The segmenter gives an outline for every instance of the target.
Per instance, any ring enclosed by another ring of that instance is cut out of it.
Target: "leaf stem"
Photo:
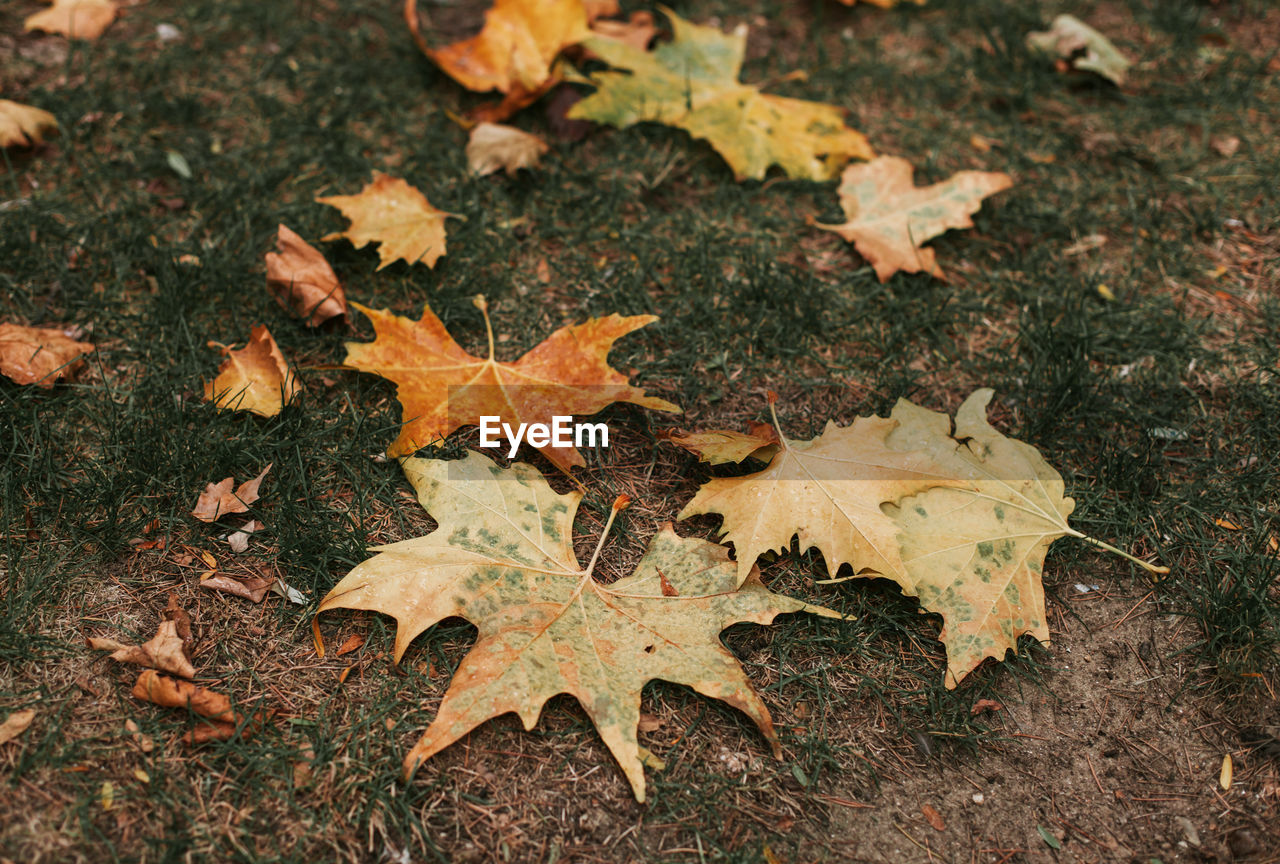
[[[778,399],[777,395],[773,390],[768,390],[768,403],[774,427],[777,433],[780,445],[784,449],[789,449],[789,445],[787,440],[782,432],[780,424],[776,414],[775,405]]]
[[[473,303],[482,313],[486,327],[488,343],[488,360],[493,363],[495,354],[494,339],[491,323],[487,309],[487,303],[484,295],[478,294],[473,299]]]
[[[1151,573],[1162,575],[1171,572],[1169,567],[1148,562],[1138,558],[1110,544],[1078,532],[1072,531],[1071,535],[1091,544],[1120,556],[1138,565]]]
[[[630,502],[629,496],[619,495],[613,503],[611,512],[599,538],[598,543],[586,568],[585,572],[589,578],[593,572],[596,562],[606,540],[617,513],[626,508]]]

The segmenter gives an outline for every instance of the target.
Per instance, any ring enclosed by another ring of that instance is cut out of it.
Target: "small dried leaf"
[[[1229,791],[1233,781],[1233,764],[1230,754],[1224,754],[1219,777],[1219,785],[1225,791]]]
[[[178,632],[178,622],[171,620],[162,620],[159,625],[155,636],[147,642],[137,646],[126,645],[108,638],[89,638],[88,645],[94,650],[112,650],[111,660],[150,667],[186,678],[194,678],[195,671],[186,654],[186,644]]]
[[[1026,40],[1029,48],[1063,60],[1068,64],[1068,68],[1095,73],[1122,86],[1131,63],[1107,38],[1091,27],[1071,15],[1064,14],[1056,17],[1048,31],[1029,33]]]
[[[58,131],[57,119],[51,113],[31,106],[0,98],[0,148],[13,147],[34,147],[44,143],[44,135]]]
[[[347,304],[345,293],[332,268],[322,254],[285,225],[279,224],[277,238],[277,251],[268,253],[265,257],[267,273],[267,288],[281,306],[304,319],[308,326],[315,327],[333,318],[347,315]]]
[[[751,456],[768,462],[776,452],[779,442],[777,434],[771,425],[758,423],[753,425],[748,433],[740,433],[727,430],[719,430],[689,434],[674,432],[662,433],[660,437],[699,456],[701,460],[713,466],[731,463],[741,463]]]
[[[72,331],[55,328],[35,328],[0,322],[0,372],[19,384],[33,384],[45,388],[51,388],[57,380],[74,375],[83,365],[82,356],[95,350],[92,344],[75,340],[71,335]]]
[[[249,411],[263,417],[277,416],[285,405],[290,404],[302,388],[265,324],[252,328],[249,341],[243,349],[234,349],[216,342],[210,342],[208,346],[220,349],[227,359],[222,363],[214,380],[204,382],[204,400],[215,402],[220,410]]]
[[[269,464],[257,477],[243,483],[233,492],[234,479],[229,477],[217,484],[209,483],[199,497],[197,504],[191,515],[204,522],[213,522],[225,515],[246,512],[252,504],[259,500],[259,486],[273,465]],[[201,552],[201,557],[210,568],[217,568],[217,561],[206,552]]]
[[[97,39],[114,20],[117,13],[117,4],[111,0],[53,0],[50,7],[27,17],[24,22],[24,31],[38,30],[63,35],[71,38],[89,40]]]
[[[362,634],[353,634],[335,651],[335,656],[342,656],[348,653],[354,652],[364,645],[366,637]]]
[[[921,806],[921,812],[931,827],[940,832],[945,830],[945,823],[940,813],[930,805],[926,804]]]
[[[241,579],[222,574],[211,577],[201,582],[200,587],[232,594],[255,603],[261,603],[277,579],[273,577],[257,577]]]
[[[346,238],[358,249],[375,242],[379,244],[380,270],[397,260],[403,260],[410,265],[421,262],[431,269],[446,252],[445,219],[452,215],[436,209],[420,191],[401,179],[374,171],[372,180],[356,195],[319,197],[315,201],[338,208],[352,223],[346,230],[325,236],[324,241]]]
[[[485,122],[478,124],[472,129],[466,151],[469,169],[477,175],[484,176],[503,169],[512,178],[520,168],[534,168],[540,157],[548,151],[549,147],[541,138],[513,127]]]
[[[21,709],[8,715],[5,720],[0,726],[0,746],[18,737],[31,725],[37,712],[33,709]]]

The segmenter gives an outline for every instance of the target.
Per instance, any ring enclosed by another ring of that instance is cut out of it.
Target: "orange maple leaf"
[[[265,325],[257,325],[252,330],[248,344],[243,349],[234,349],[216,342],[208,342],[209,346],[219,348],[227,358],[220,367],[214,381],[205,381],[204,392],[205,401],[214,401],[220,410],[245,410],[266,417],[275,416],[294,399],[301,388],[297,378],[287,364],[278,346]]]
[[[82,355],[95,350],[93,344],[77,341],[72,337],[77,331],[54,328],[27,327],[6,322],[0,324],[0,373],[20,384],[33,384],[45,388],[51,388],[57,380],[74,375],[83,365]]]
[[[319,197],[315,201],[338,208],[352,223],[347,230],[322,237],[324,241],[346,238],[358,249],[373,242],[379,243],[380,270],[397,260],[403,259],[410,264],[421,262],[431,268],[446,252],[444,219],[453,215],[436,209],[420,191],[402,179],[392,177],[375,170],[371,181],[356,195]]]
[[[376,339],[369,343],[347,343],[346,366],[380,375],[396,383],[404,420],[399,436],[386,452],[391,456],[411,455],[423,446],[436,444],[461,426],[478,425],[482,416],[496,416],[514,428],[521,423],[551,424],[556,415],[592,415],[614,402],[628,402],[656,410],[679,413],[680,407],[629,385],[625,376],[608,366],[607,357],[616,339],[657,320],[657,315],[621,316],[615,314],[560,329],[515,362],[500,362],[494,358],[494,338],[483,296],[475,298],[476,305],[484,313],[489,345],[488,358],[473,357],[453,340],[438,317],[426,306],[419,321],[352,303],[374,324]],[[565,473],[586,463],[576,448],[547,445],[536,448]]]

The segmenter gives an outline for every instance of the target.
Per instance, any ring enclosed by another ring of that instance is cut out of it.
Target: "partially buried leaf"
[[[21,735],[32,724],[37,712],[33,709],[22,709],[13,712],[7,716],[3,723],[0,723],[0,745],[7,743]]]
[[[549,148],[543,140],[534,135],[509,126],[486,122],[478,124],[472,129],[466,151],[469,169],[474,173],[483,176],[504,169],[508,176],[514,176],[519,169],[535,167],[539,159]]]
[[[762,179],[771,165],[777,164],[793,179],[831,180],[851,158],[869,159],[874,155],[864,136],[846,126],[840,110],[835,106],[763,94],[756,88],[737,81],[747,46],[744,27],[728,35],[714,28],[694,25],[667,10],[675,38],[649,53],[623,41],[598,37],[587,40],[583,46],[619,71],[597,72],[590,77],[598,90],[574,105],[567,116],[624,128],[645,121],[674,126],[710,143],[727,162],[738,179]]]
[[[57,119],[49,112],[27,105],[0,98],[0,148],[13,147],[34,147],[44,143],[44,136],[49,133],[58,131]]]
[[[226,740],[234,736],[239,728],[242,738],[247,738],[260,727],[270,712],[258,711],[250,718],[235,711],[229,698],[224,695],[186,681],[175,680],[148,669],[140,674],[132,690],[133,697],[164,707],[188,709],[209,722],[199,724],[183,737],[184,742],[193,745],[215,740]]]
[[[20,384],[31,384],[50,389],[58,379],[74,375],[83,365],[83,355],[95,350],[93,344],[77,341],[70,335],[73,331],[54,328],[35,328],[0,322],[0,372]]]
[[[837,233],[856,248],[874,267],[880,282],[886,281],[896,272],[926,272],[938,278],[945,278],[932,249],[921,248],[923,243],[949,229],[973,227],[970,215],[980,209],[983,199],[1012,186],[1012,179],[1006,174],[995,172],[963,171],[942,182],[926,187],[915,187],[911,163],[899,157],[881,156],[865,164],[849,166],[844,172],[838,193],[847,221],[840,225],[816,224],[820,228]]]
[[[274,417],[297,396],[301,389],[300,383],[265,325],[256,325],[251,332],[249,341],[243,349],[235,349],[217,342],[209,342],[209,347],[218,348],[226,357],[213,381],[205,381],[204,400],[214,402],[220,410],[247,411],[265,417]]]
[[[117,13],[117,4],[111,0],[52,0],[50,7],[27,17],[24,22],[24,31],[36,30],[64,35],[73,39],[96,40],[114,20]]]
[[[614,402],[622,401],[661,411],[679,411],[678,406],[646,394],[608,365],[607,358],[615,340],[658,319],[654,316],[620,316],[616,314],[561,328],[513,363],[495,360],[493,335],[490,328],[488,358],[471,356],[458,345],[428,306],[418,322],[383,310],[373,310],[353,303],[373,323],[377,339],[370,343],[347,343],[346,366],[377,374],[396,383],[404,421],[400,434],[386,452],[392,456],[410,455],[425,446],[436,444],[462,426],[477,425],[483,416],[498,416],[514,429],[521,423],[552,424],[554,416],[594,414]],[[564,471],[586,464],[576,447],[556,447],[552,442],[536,448]],[[489,328],[487,306],[479,297],[476,301]]]
[[[222,517],[230,514],[247,512],[250,506],[260,498],[260,484],[273,465],[269,464],[258,476],[241,484],[238,488],[234,488],[234,481],[231,476],[216,484],[209,483],[199,497],[192,515],[203,522],[213,522]]]
[[[347,230],[324,236],[323,240],[348,239],[357,249],[374,242],[379,244],[380,270],[397,260],[403,260],[411,265],[420,262],[431,268],[446,252],[445,218],[452,215],[436,209],[421,192],[402,179],[374,171],[372,180],[356,195],[319,197],[315,201],[338,208],[351,222]]]
[[[1118,85],[1123,85],[1131,62],[1101,33],[1071,15],[1063,14],[1055,18],[1049,30],[1029,33],[1026,40],[1031,49],[1065,60],[1076,70],[1096,73]]]
[[[111,660],[154,668],[186,678],[193,678],[196,672],[187,655],[187,644],[178,632],[178,623],[172,620],[162,620],[154,637],[141,645],[126,645],[112,639],[95,637],[87,640],[89,647],[95,650],[112,650]]]
[[[266,254],[267,284],[268,290],[282,307],[305,319],[308,326],[315,327],[330,319],[347,315],[347,305],[345,293],[332,268],[322,254],[285,225],[279,224],[277,239],[277,251]]]
[[[410,458],[401,463],[421,502],[439,525],[430,535],[375,548],[377,555],[356,567],[322,601],[319,612],[340,608],[375,610],[396,617],[395,657],[398,662],[414,638],[443,618],[459,615],[479,627],[478,641],[460,665],[433,722],[404,760],[407,773],[491,717],[514,711],[531,730],[548,698],[565,692],[578,700],[623,770],[638,800],[644,801],[644,779],[637,739],[642,689],[648,681],[659,679],[682,684],[743,710],[780,755],[770,714],[718,634],[736,622],[768,623],[783,612],[835,613],[769,592],[753,572],[739,591],[736,569],[722,547],[704,540],[678,537],[669,525],[656,534],[632,575],[605,586],[592,576],[601,547],[583,569],[574,555],[572,524],[582,493],[556,494],[538,471],[523,463],[504,469],[473,452],[457,462]],[[678,596],[664,596],[659,572],[676,588]]]

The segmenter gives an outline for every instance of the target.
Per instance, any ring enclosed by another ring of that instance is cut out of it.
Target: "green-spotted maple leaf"
[[[1078,532],[1066,523],[1074,505],[1065,495],[1062,479],[1033,446],[1002,436],[988,422],[984,412],[993,392],[986,389],[974,392],[957,411],[954,433],[950,418],[900,399],[889,418],[860,418],[847,429],[830,425],[820,438],[799,444],[782,439],[782,449],[765,471],[734,478],[713,479],[703,486],[680,516],[713,512],[722,514],[724,535],[734,542],[740,567],[750,567],[761,552],[786,547],[793,535],[821,550],[833,575],[843,564],[851,564],[854,574],[828,583],[861,576],[890,578],[927,610],[943,617],[942,640],[949,656],[945,684],[951,688],[989,656],[1001,660],[1024,633],[1048,643],[1041,575],[1048,546],[1057,538],[1070,535],[1117,553],[1154,572],[1168,572]],[[848,543],[857,532],[873,543]]]
[[[666,10],[675,38],[650,52],[619,40],[597,37],[583,41],[584,47],[616,70],[592,74],[591,81],[598,90],[575,104],[568,116],[623,128],[642,122],[656,122],[680,128],[709,143],[727,162],[738,179],[762,179],[771,165],[778,164],[792,179],[832,180],[850,159],[868,159],[875,155],[864,136],[845,125],[841,110],[831,105],[770,95],[738,80],[746,49],[745,27],[727,35],[712,27],[695,25]]]
[[[474,452],[461,460],[406,459],[403,469],[439,528],[425,536],[377,547],[375,556],[354,568],[323,600],[318,611],[345,608],[378,611],[397,618],[394,658],[398,661],[414,638],[445,617],[458,616],[477,625],[477,642],[461,663],[433,721],[404,760],[405,775],[488,719],[513,711],[532,730],[547,699],[565,692],[578,700],[621,767],[639,801],[644,801],[645,784],[637,735],[642,688],[655,678],[681,684],[741,709],[754,721],[777,755],[781,753],[768,710],[718,634],[736,622],[770,623],[777,614],[804,611],[833,616],[833,612],[767,591],[754,574],[742,586],[724,548],[701,539],[681,538],[667,524],[653,539],[632,575],[605,586],[592,576],[609,530],[607,523],[591,561],[582,568],[573,551],[572,526],[582,493],[556,494],[536,470],[521,463],[503,469]],[[609,521],[625,503],[620,498]]]

